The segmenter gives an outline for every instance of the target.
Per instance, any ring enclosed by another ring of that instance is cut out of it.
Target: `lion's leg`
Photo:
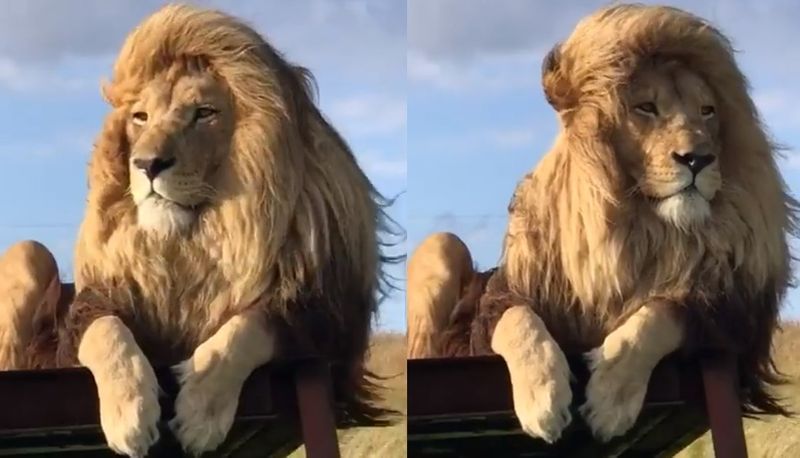
[[[158,427],[161,411],[158,399],[160,390],[153,368],[142,350],[137,343],[132,332],[122,319],[130,313],[129,296],[104,289],[100,290],[84,286],[76,295],[59,327],[57,360],[59,365],[79,364],[89,369],[96,385],[99,403],[100,423],[109,448],[120,454],[131,456],[144,456],[159,437]],[[122,301],[119,296],[126,297]]]
[[[256,368],[270,361],[275,355],[275,335],[266,323],[263,314],[257,311],[241,313],[227,321],[213,336],[197,347],[191,358],[174,368],[181,385],[175,404],[176,417],[169,424],[185,451],[197,454],[216,449],[224,440],[232,425],[241,390],[245,381]]]
[[[546,328],[545,324],[529,306],[512,306],[505,311],[496,324],[491,341],[492,350],[503,357],[508,367],[512,388],[515,412],[524,431],[529,435],[540,438],[549,443],[557,441],[572,419],[569,409],[572,399],[572,394],[570,384],[571,372],[565,356]]]
[[[33,241],[24,241],[11,246],[0,258],[0,370],[27,368],[28,364],[25,351],[32,338],[38,317],[55,309],[60,293],[60,284],[56,262],[51,253],[42,245]]]
[[[82,334],[77,352],[78,361],[90,370],[93,376],[98,392],[101,425],[107,442],[111,449],[118,453],[130,456],[146,456],[147,452],[159,437],[157,423],[160,417],[160,408],[158,400],[159,386],[151,365],[135,341],[132,333],[119,317],[106,315],[93,320]],[[80,293],[72,307],[83,305]]]
[[[579,409],[597,438],[606,441],[627,431],[635,422],[640,412],[652,370],[663,357],[678,349],[683,340],[684,328],[667,302],[654,302],[642,307],[606,337],[602,345],[586,354],[592,374],[586,390],[587,402]]]
[[[443,331],[464,287],[474,274],[471,256],[465,244],[456,235],[449,233],[435,233],[424,240],[410,257],[408,269],[407,296],[408,358],[419,358],[440,356],[440,352],[436,345],[436,336]]]

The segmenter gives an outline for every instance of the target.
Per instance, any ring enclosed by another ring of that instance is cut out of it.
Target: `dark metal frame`
[[[668,356],[653,372],[642,412],[634,428],[624,436],[603,444],[594,440],[577,412],[577,407],[585,401],[584,390],[589,374],[580,355],[567,356],[575,378],[573,390],[573,421],[558,443],[549,445],[540,440],[528,437],[521,431],[513,411],[513,403],[507,369],[503,360],[496,356],[408,360],[408,434],[409,456],[562,456],[579,457],[620,456],[626,457],[671,456],[708,430],[710,426],[716,456],[727,458],[747,458],[739,399],[735,359],[717,355],[699,360],[686,360],[677,355]]]
[[[747,451],[742,420],[742,412],[738,394],[738,372],[735,358],[726,355],[719,357],[702,359],[702,373],[704,385],[705,403],[712,436],[714,450],[717,457],[734,458],[747,458]]]
[[[308,458],[339,458],[339,454],[329,366],[323,360],[308,358],[266,365],[256,370],[245,383],[233,427],[226,441],[213,456],[247,457],[284,456],[304,442]],[[90,373],[83,368],[0,372],[0,455],[40,457],[51,456],[115,456],[106,448],[100,427],[96,388]],[[149,456],[177,457],[182,455],[179,445],[164,424],[174,415],[173,403],[177,385],[168,368],[159,368],[156,372],[162,387],[167,394],[162,400],[161,440],[152,449]]]

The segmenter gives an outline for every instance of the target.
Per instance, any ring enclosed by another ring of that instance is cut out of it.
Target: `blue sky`
[[[506,205],[519,178],[534,165],[549,148],[556,132],[556,116],[543,97],[539,75],[541,59],[554,43],[567,37],[578,20],[608,2],[601,1],[453,0],[409,0],[408,11],[408,245],[411,250],[431,231],[454,231],[466,241],[480,267],[487,268],[498,262],[506,220]],[[659,2],[687,9],[714,22],[733,40],[739,63],[752,82],[753,95],[775,139],[789,148],[780,168],[794,195],[800,195],[800,53],[797,49],[797,27],[800,22],[800,2],[789,0],[689,0]],[[785,315],[800,319],[800,294],[796,289],[790,293]]]
[[[311,68],[319,82],[321,109],[344,134],[377,187],[387,196],[403,193],[390,213],[408,230],[407,247],[412,248],[428,233],[439,230],[455,231],[466,240],[482,268],[496,264],[506,221],[505,209],[516,181],[546,152],[556,131],[556,117],[542,97],[538,71],[543,54],[557,41],[566,37],[578,19],[603,5],[604,1],[486,0],[408,0],[363,0],[229,0],[193,2],[223,9],[248,20],[290,59]],[[99,81],[109,76],[113,58],[128,30],[163,2],[156,1],[1,0],[4,12],[0,17],[0,177],[5,192],[0,193],[0,250],[20,239],[40,239],[55,252],[67,280],[71,277],[72,250],[86,195],[86,166],[93,139],[108,108],[99,96]],[[741,66],[750,77],[755,98],[775,138],[790,148],[781,170],[796,196],[800,193],[800,57],[793,46],[800,17],[800,2],[789,0],[700,0],[669,2],[711,19],[733,39]],[[380,325],[397,331],[405,327],[403,291],[383,303]],[[800,318],[800,292],[790,293],[788,315]],[[390,271],[404,280],[404,265]]]
[[[57,256],[64,279],[71,279],[72,252],[86,197],[86,166],[94,138],[108,109],[99,94],[100,80],[109,77],[113,60],[127,32],[164,2],[127,0],[35,0],[17,1],[3,0],[0,22],[0,181],[3,185],[0,195],[0,250],[21,239],[36,239],[46,244]],[[303,0],[299,1],[223,0],[193,2],[222,9],[247,20],[291,60],[310,68],[317,78],[322,110],[347,139],[364,168],[383,195],[394,196],[406,189],[406,4],[404,0]],[[400,292],[384,302],[379,323],[383,329],[404,330],[404,296]],[[401,196],[389,213],[405,226],[405,196]],[[404,265],[390,270],[395,276],[404,277]]]

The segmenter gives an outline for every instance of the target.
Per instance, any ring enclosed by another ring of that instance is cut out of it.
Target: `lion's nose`
[[[706,154],[691,152],[681,154],[673,151],[672,157],[675,161],[687,167],[695,175],[696,175],[715,160],[715,156],[711,154]]]
[[[132,162],[135,167],[143,171],[147,177],[151,180],[155,179],[159,174],[173,166],[176,162],[175,158],[159,158],[135,158]]]

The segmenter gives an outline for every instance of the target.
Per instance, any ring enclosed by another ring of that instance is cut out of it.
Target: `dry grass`
[[[776,417],[763,420],[745,420],[745,432],[749,456],[755,458],[771,458],[800,457],[800,418],[790,418]],[[789,378],[790,383],[780,388],[779,393],[796,412],[800,412],[800,322],[785,323],[783,331],[776,336],[775,343],[775,359],[779,369]],[[709,434],[706,434],[676,456],[683,458],[705,458],[714,456]]]
[[[379,375],[387,378],[382,382],[386,389],[384,395],[388,406],[403,413],[403,417],[391,426],[371,428],[357,428],[339,432],[340,449],[343,458],[369,458],[373,457],[390,458],[404,458],[407,454],[405,412],[406,414],[406,336],[399,334],[381,334],[374,337],[369,356],[369,368]],[[293,458],[306,457],[302,447],[289,456]]]

